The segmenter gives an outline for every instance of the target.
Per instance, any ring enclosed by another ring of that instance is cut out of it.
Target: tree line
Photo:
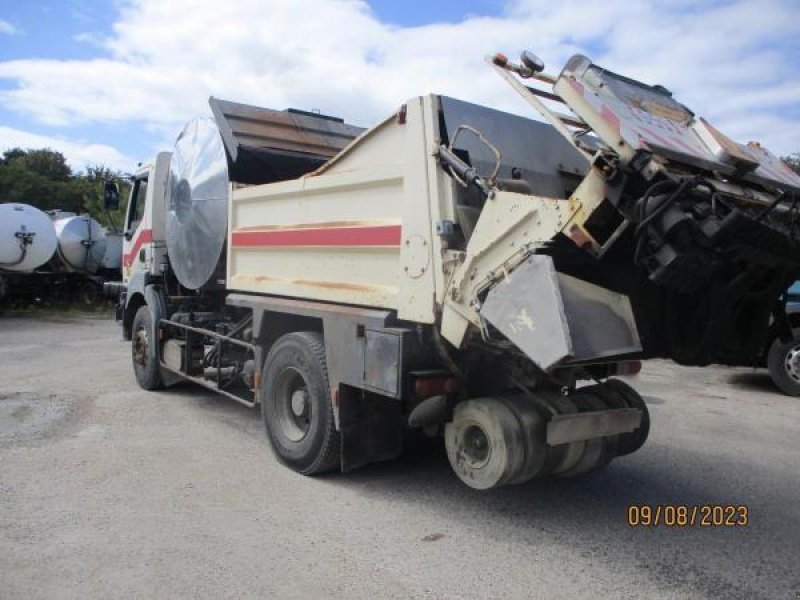
[[[74,174],[62,153],[48,149],[28,149],[14,148],[4,151],[0,160],[0,203],[12,202],[28,204],[45,211],[59,209],[79,214],[88,213],[106,227],[121,227],[128,201],[130,184],[123,174],[102,165],[87,166],[85,172]],[[120,209],[106,212],[103,207],[103,187],[106,180],[116,181],[120,188]]]

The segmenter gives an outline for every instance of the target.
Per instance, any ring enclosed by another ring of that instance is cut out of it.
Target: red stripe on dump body
[[[401,225],[386,225],[384,226],[293,229],[280,229],[264,231],[233,231],[232,236],[232,246],[237,247],[259,247],[308,246],[399,246],[401,241]]]
[[[143,244],[152,242],[153,236],[152,229],[144,229],[135,240],[131,251],[123,256],[123,263],[125,267],[130,267],[133,263],[138,252]]]

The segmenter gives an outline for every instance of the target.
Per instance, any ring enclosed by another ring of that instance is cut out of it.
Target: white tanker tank
[[[30,205],[14,203],[0,204],[0,270],[20,272],[31,271],[40,267],[49,261],[55,253],[58,243],[56,232],[53,223],[46,213]]]
[[[58,255],[68,270],[80,272],[94,273],[103,267],[103,262],[106,251],[106,230],[94,219],[88,215],[83,215],[72,215],[61,218],[56,218],[53,222],[58,241]]]

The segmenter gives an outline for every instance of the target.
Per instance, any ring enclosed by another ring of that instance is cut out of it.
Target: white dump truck
[[[125,227],[123,279],[117,317],[131,346],[137,383],[151,390],[186,379],[251,407],[260,405],[266,432],[278,458],[300,473],[313,474],[397,457],[406,439],[421,432],[442,437],[454,472],[468,485],[480,490],[549,476],[571,476],[597,469],[643,446],[651,426],[646,404],[630,386],[612,376],[633,372],[644,358],[665,357],[690,365],[756,363],[771,322],[790,340],[792,327],[779,298],[800,270],[796,213],[800,178],[760,144],[738,145],[674,99],[668,90],[619,76],[575,55],[557,76],[545,74],[540,59],[524,52],[518,65],[499,53],[487,62],[542,115],[544,123],[439,95],[412,98],[368,131],[320,114],[260,109],[211,98],[212,119],[195,119],[183,129],[172,153],[162,153],[136,174]]]

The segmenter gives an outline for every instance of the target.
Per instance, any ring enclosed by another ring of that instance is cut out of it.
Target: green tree
[[[16,159],[24,157],[27,153],[22,149],[17,147],[4,151],[2,160],[0,158],[0,164],[6,164]]]
[[[68,182],[72,176],[72,172],[66,161],[65,157],[59,152],[53,151],[49,149],[42,149],[38,150],[28,150],[25,156],[20,158],[27,169],[36,173],[50,180],[55,181]]]
[[[74,187],[71,174],[61,154],[46,150],[29,152],[14,149],[5,153],[0,169],[0,202],[15,202],[31,204],[45,210],[57,208],[78,212],[82,209],[82,199],[80,193]]]
[[[89,166],[83,174],[73,174],[62,154],[48,149],[28,150],[14,148],[4,152],[0,161],[0,202],[15,202],[29,204],[44,210],[60,209],[80,214],[86,212],[108,227],[121,226],[129,193],[127,181],[121,174],[101,165]],[[121,208],[108,214],[103,207],[103,187],[106,180],[116,181],[120,188]]]

